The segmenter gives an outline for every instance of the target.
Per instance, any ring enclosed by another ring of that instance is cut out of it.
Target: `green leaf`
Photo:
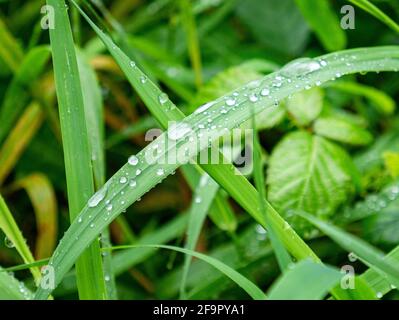
[[[91,155],[89,145],[89,141],[85,119],[85,110],[74,44],[66,7],[64,0],[50,0],[46,2],[54,8],[54,18],[57,23],[57,27],[50,30],[50,34],[56,87],[60,116],[68,194],[69,212],[72,223],[78,214],[94,191],[94,187],[91,163]],[[76,263],[79,294],[81,299],[104,299],[106,295],[99,242],[95,240]]]
[[[271,300],[318,300],[323,299],[328,292],[342,277],[341,273],[335,269],[324,265],[307,260],[304,260],[290,267],[273,285],[268,293],[268,298]]]
[[[333,117],[323,117],[316,120],[314,124],[313,128],[316,134],[341,142],[354,145],[367,145],[371,143],[373,138],[372,134],[368,131],[341,118]]]
[[[392,177],[393,178],[398,178],[399,176],[399,153],[387,151],[383,153],[383,157],[385,165],[389,173]]]
[[[308,125],[311,121],[315,120],[322,111],[324,95],[322,89],[318,88],[315,88],[298,93],[294,95],[290,98],[286,100],[286,107],[288,111],[294,118],[299,125],[302,126]]]
[[[1,18],[0,21],[0,41],[2,44],[0,47],[0,56],[5,63],[7,67],[11,69],[11,71],[16,72],[21,61],[23,57],[23,52],[20,45],[10,32],[5,24]]]
[[[331,291],[334,297],[339,300],[376,300],[376,293],[368,283],[362,278],[358,276],[354,276],[354,288],[343,289],[341,285],[338,285]],[[343,280],[345,279],[341,279],[341,281]]]
[[[305,212],[301,211],[302,212],[297,212],[300,216],[313,224],[347,251],[352,252],[370,267],[381,273],[387,277],[389,281],[397,287],[399,286],[399,263],[393,259],[389,259],[378,249],[372,246],[363,240],[338,228],[319,219]]]
[[[314,136],[306,132],[295,132],[285,136],[285,137],[275,148],[270,158],[270,163],[267,182],[269,186],[269,199],[278,208],[284,212],[290,209],[302,209],[313,213],[320,216],[328,216],[332,214],[338,206],[346,200],[353,186],[345,165],[346,160],[343,155],[345,151],[321,137]]]
[[[292,56],[299,54],[303,49],[308,38],[309,31],[307,25],[300,12],[296,6],[293,0],[282,0],[278,1],[272,0],[246,0],[238,3],[237,10],[237,14],[242,21],[250,30],[258,41],[272,49],[283,53]]]
[[[144,248],[159,248],[177,251],[197,258],[204,261],[212,266],[217,269],[235,282],[243,289],[247,292],[249,296],[256,300],[266,300],[266,295],[256,285],[236,271],[222,262],[216,259],[201,253],[196,252],[191,250],[181,248],[173,246],[163,245],[128,245],[124,246],[118,246],[110,248],[110,250],[123,249],[130,249],[135,248],[139,249]],[[106,250],[106,248],[103,249]]]
[[[331,7],[330,2],[326,0],[295,0],[296,3],[304,17],[326,50],[331,51],[335,51],[344,49],[346,45],[346,37],[345,33],[341,27],[339,19]]]

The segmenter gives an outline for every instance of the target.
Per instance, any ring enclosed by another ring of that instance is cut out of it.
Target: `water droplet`
[[[129,185],[129,186],[133,188],[136,187],[137,183],[136,180],[132,180],[134,179],[130,180]]]
[[[94,228],[95,225],[92,223],[90,224],[90,228]]]
[[[350,262],[354,262],[357,261],[358,257],[352,252],[351,251],[348,255],[348,258]]]
[[[194,200],[196,204],[197,202],[197,204],[201,203],[202,200],[200,196],[196,196]]]
[[[204,112],[206,110],[211,107],[214,103],[213,101],[211,102],[209,102],[197,108],[194,113],[196,114]]]
[[[106,207],[107,212],[108,211],[111,211],[113,208],[112,204],[108,204]]]
[[[161,93],[158,98],[159,101],[162,105],[166,103],[169,99],[168,95],[165,93]]]
[[[256,94],[252,94],[249,96],[249,100],[252,102],[257,102],[258,100],[258,96]]]
[[[13,242],[7,237],[4,238],[4,243],[7,248],[14,248],[15,246]]]
[[[168,138],[175,141],[180,139],[182,138],[192,131],[191,126],[184,122],[179,122],[181,123],[171,123],[173,124],[169,127],[168,134]]]
[[[109,275],[105,275],[104,278],[105,281],[108,282],[111,280],[110,276]]]
[[[321,65],[316,61],[310,58],[301,58],[293,61],[284,66],[281,70],[281,73],[288,77],[296,77],[308,74],[320,69]]]
[[[99,190],[89,199],[88,204],[89,207],[95,207],[105,198],[107,191],[108,190],[104,187]]]
[[[143,75],[141,76],[140,77],[140,82],[143,84],[147,82],[147,77]]]
[[[78,223],[81,223],[82,221],[82,217],[79,217],[78,219]]]
[[[121,184],[125,184],[127,182],[127,178],[123,176],[124,177],[121,177],[119,181]]]
[[[135,67],[136,65],[137,64],[133,61],[130,61],[130,65],[131,67]]]
[[[234,106],[236,102],[236,100],[231,98],[230,98],[226,100],[226,104],[229,106]]]
[[[136,176],[139,176],[140,175],[142,171],[139,169],[137,169],[136,172]]]
[[[325,60],[321,60],[320,63],[321,66],[323,67],[327,66],[327,62]]]
[[[270,90],[267,88],[263,88],[265,89],[262,89],[260,94],[263,96],[268,96],[270,94]]]
[[[376,295],[378,299],[379,297],[379,299],[383,297],[383,293],[382,292],[378,292]]]
[[[128,158],[128,163],[133,166],[136,166],[138,164],[139,160],[137,157],[138,156],[133,155]]]
[[[165,173],[163,168],[161,168],[157,169],[157,172],[156,172],[158,176],[161,176],[165,174],[163,173]]]

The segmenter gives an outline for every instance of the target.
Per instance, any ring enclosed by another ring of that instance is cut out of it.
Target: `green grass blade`
[[[31,140],[36,134],[43,122],[43,112],[41,108],[37,103],[33,102],[26,109],[19,119],[2,146],[0,150],[0,184],[1,186],[18,161],[21,155],[28,145]]]
[[[22,49],[17,41],[9,31],[2,19],[0,19],[0,40],[1,44],[0,49],[0,56],[4,62],[6,62],[7,66],[11,69],[12,72],[16,72],[23,57],[23,53]]]
[[[18,69],[5,94],[0,110],[0,123],[2,124],[0,127],[0,143],[1,143],[14,124],[16,120],[29,100],[28,88],[37,78],[42,72],[50,56],[50,51],[48,46],[37,46],[26,54],[18,68]]]
[[[87,126],[93,175],[95,190],[97,190],[104,185],[106,176],[105,171],[104,134],[104,119],[102,98],[101,91],[96,75],[83,52],[77,50],[77,59],[81,84],[82,88],[85,112],[86,122]],[[103,264],[105,284],[107,292],[107,298],[113,300],[117,299],[115,280],[112,268],[112,257],[108,254],[103,254]],[[101,238],[101,244],[106,247],[110,247],[110,238],[108,229],[104,229]]]
[[[372,3],[370,1],[366,0],[347,0],[350,2],[356,5],[362,9],[369,13],[385,24],[393,30],[399,33],[399,25],[387,15]]]
[[[233,269],[220,261],[216,259],[200,253],[194,251],[173,246],[165,245],[128,245],[124,246],[119,246],[113,247],[108,249],[113,250],[138,248],[159,248],[177,251],[197,258],[202,260],[211,265],[223,273],[232,280],[236,283],[247,292],[249,296],[256,300],[262,300],[266,299],[266,295],[262,291],[262,290],[249,280]],[[103,248],[105,250],[108,248]]]
[[[270,218],[265,199],[266,197],[266,191],[264,175],[264,169],[262,161],[262,153],[257,130],[256,127],[255,116],[256,115],[252,114],[252,128],[254,129],[253,138],[254,155],[253,166],[253,173],[256,187],[258,191],[259,199],[259,206],[261,211],[264,215],[264,217],[266,224],[266,229],[268,232],[271,244],[274,251],[281,271],[285,271],[292,262],[291,258],[285,248],[275,229],[273,219]]]
[[[295,1],[301,12],[312,29],[316,34],[325,49],[329,51],[335,51],[344,49],[346,45],[346,35],[344,31],[341,27],[338,18],[331,7],[329,1],[311,0],[295,0]]]
[[[0,267],[0,300],[30,300],[34,297],[31,291],[25,287],[25,285],[7,272],[4,272],[4,269]]]
[[[298,212],[299,215],[309,221],[345,249],[353,253],[369,266],[386,275],[393,284],[398,287],[399,285],[399,263],[392,259],[388,259],[384,257],[384,254],[377,249],[366,242],[348,233],[305,212]]]
[[[393,284],[389,279],[373,268],[370,268],[362,274],[360,278],[370,285],[377,294],[377,295],[382,296],[387,293],[394,289],[399,288]],[[386,255],[384,259],[388,261],[394,260],[399,264],[399,245]]]
[[[268,293],[268,298],[271,300],[321,300],[328,292],[342,277],[341,273],[337,270],[331,267],[320,264],[308,260],[304,260],[294,265],[294,267],[286,271],[272,286],[272,287]]]
[[[0,194],[0,227],[8,239],[16,249],[24,262],[27,263],[33,263],[34,259],[32,254],[19,228],[7,206],[2,196]],[[40,280],[41,275],[39,270],[33,266],[30,270],[36,282]]]
[[[187,231],[187,238],[185,248],[191,251],[195,249],[200,233],[207,214],[210,208],[219,188],[218,184],[205,173],[201,177],[194,194],[189,212],[189,221]],[[184,263],[183,274],[181,283],[180,296],[181,299],[186,298],[186,283],[191,261],[191,257],[186,255]]]
[[[60,116],[64,153],[70,218],[72,223],[80,211],[85,205],[90,196],[94,191],[91,161],[85,118],[85,111],[74,45],[65,1],[49,0],[46,2],[54,8],[54,18],[57,23],[57,27],[50,30],[50,38],[52,50],[55,79]],[[99,242],[94,238],[93,242],[76,263],[79,293],[80,299],[104,299],[106,295]]]
[[[186,35],[188,50],[192,66],[194,70],[195,76],[195,81],[198,89],[202,84],[202,68],[200,47],[198,38],[197,31],[194,14],[192,9],[192,5],[190,0],[179,0],[179,2],[181,13],[181,19]]]

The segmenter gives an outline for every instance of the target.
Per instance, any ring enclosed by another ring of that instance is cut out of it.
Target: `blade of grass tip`
[[[36,219],[37,235],[35,245],[35,259],[41,259],[50,257],[56,245],[58,224],[57,219],[57,201],[54,189],[49,179],[43,174],[37,172],[16,181],[11,187],[13,191],[21,188],[25,189],[30,199],[34,209]]]
[[[194,194],[189,211],[189,220],[185,248],[189,250],[194,250],[196,246],[203,225],[207,214],[216,195],[219,188],[219,185],[205,173],[201,177]],[[186,254],[184,262],[183,271],[180,289],[180,299],[186,299],[186,284],[192,258]]]
[[[50,40],[52,49],[54,72],[59,109],[64,153],[70,218],[72,223],[80,211],[86,204],[90,196],[94,191],[94,187],[87,129],[85,121],[85,112],[74,45],[66,5],[64,0],[48,0],[47,4],[54,8],[54,18],[57,23],[56,28],[50,30]],[[79,298],[84,299],[102,299],[106,298],[106,293],[99,242],[93,239],[93,243],[85,250],[76,263]]]
[[[266,296],[261,289],[252,282],[233,269],[222,262],[212,257],[194,251],[173,246],[165,245],[127,245],[125,246],[117,246],[109,248],[105,248],[102,250],[113,250],[128,249],[137,248],[135,249],[144,248],[159,248],[166,249],[183,253],[197,258],[204,261],[223,273],[248,293],[249,296],[256,300],[265,300]]]
[[[339,282],[342,277],[342,274],[334,268],[320,264],[307,260],[303,260],[289,269],[272,285],[267,297],[271,300],[318,300],[323,299],[330,290]]]
[[[399,25],[387,15],[371,2],[366,0],[347,0],[350,2],[354,4],[362,9],[375,17],[396,32],[399,33]]]
[[[200,48],[195,20],[194,13],[193,13],[191,1],[187,0],[179,0],[179,2],[181,13],[181,20],[186,33],[187,45],[190,58],[194,70],[195,76],[195,80],[197,88],[201,87],[202,83],[202,68]]]
[[[5,141],[0,150],[0,185],[2,185],[7,177],[10,173],[25,149],[40,127],[43,121],[44,115],[42,109],[37,103],[34,102],[28,106]]]
[[[18,281],[17,279],[7,272],[3,272],[4,268],[3,270],[0,266],[0,300],[32,300],[33,296],[32,292],[26,288],[23,282]]]
[[[395,260],[385,258],[383,253],[378,249],[369,244],[363,240],[356,237],[305,212],[298,212],[296,213],[311,223],[322,231],[342,247],[346,250],[354,253],[362,261],[367,265],[386,275],[393,284],[397,287],[399,287],[399,263]]]
[[[81,13],[102,40],[119,65],[150,111],[164,128],[167,128],[169,121],[179,121],[184,119],[184,115],[168,98],[166,94],[162,93],[156,85],[150,81],[142,71],[136,66],[135,62],[129,59],[113,42],[105,33],[100,30],[81,9]],[[258,196],[256,191],[246,178],[239,173],[231,164],[220,164],[216,167],[211,164],[202,164],[201,167],[216,181],[246,210],[261,224],[265,225],[264,218],[260,212],[257,203]],[[317,261],[318,257],[313,252],[292,228],[285,229],[285,222],[273,207],[268,203],[268,208],[271,212],[271,216],[276,222],[276,228],[281,235],[285,243],[295,257],[299,259],[307,257],[311,257]],[[299,84],[293,91],[299,91],[303,89]],[[220,104],[228,97],[227,95],[219,99]],[[330,73],[325,81],[330,79],[334,74]],[[196,112],[192,116],[196,115],[201,116],[201,112]],[[209,108],[219,104],[210,103]],[[284,97],[284,92],[282,89],[279,93]],[[74,5],[78,6],[74,0],[70,0]],[[142,79],[147,79],[143,84]],[[246,115],[247,120],[250,115]],[[270,100],[271,105],[274,101]],[[230,125],[234,126],[232,121]]]
[[[266,191],[264,177],[264,171],[262,161],[261,147],[259,141],[258,132],[256,128],[255,115],[252,111],[252,127],[254,131],[253,134],[254,158],[253,157],[254,164],[253,171],[255,183],[258,192],[259,198],[259,203],[260,209],[263,214],[265,218],[266,224],[266,229],[269,235],[271,244],[276,256],[277,260],[279,266],[281,271],[285,271],[289,266],[292,262],[291,258],[280,239],[275,229],[272,219],[270,219],[266,203],[265,204]]]
[[[83,95],[85,114],[88,133],[90,151],[95,190],[99,190],[105,183],[105,170],[106,166],[105,162],[104,143],[104,119],[102,98],[101,91],[96,75],[89,63],[83,52],[77,49],[77,58],[79,73]],[[107,298],[113,300],[117,300],[117,295],[114,274],[112,268],[111,255],[102,253],[105,285],[107,292]],[[107,247],[111,246],[110,242],[109,229],[105,228],[101,235],[101,245]]]
[[[8,241],[12,247],[15,247],[22,259],[26,263],[33,263],[34,259],[32,254],[23,237],[22,233],[8,208],[2,196],[0,194],[0,227],[6,236]],[[40,280],[41,275],[40,272],[37,268],[33,267],[30,270],[37,284]]]

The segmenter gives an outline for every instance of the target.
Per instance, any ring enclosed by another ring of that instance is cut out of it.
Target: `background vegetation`
[[[49,31],[42,28],[45,1],[1,0],[0,8],[0,236],[0,299],[7,299],[73,299],[249,299],[324,299],[397,299],[399,278],[399,120],[396,102],[399,92],[399,26],[399,3],[394,0],[364,1],[278,0],[158,0],[72,1],[50,0],[46,2],[55,8],[55,28]],[[233,91],[237,92],[237,107],[207,122],[230,129],[239,125],[257,129],[254,144],[254,171],[237,176],[230,165],[149,166],[133,158],[149,144],[143,136],[151,128],[167,129],[168,120],[185,121],[194,127],[209,120],[208,115],[194,110],[210,101],[217,100],[207,111],[211,114],[224,110]],[[40,279],[40,267],[47,264],[50,257],[56,273],[57,289],[35,288]],[[355,6],[355,29],[342,30],[340,8],[348,4]],[[356,274],[355,289],[343,290],[341,284],[349,265]],[[341,51],[363,47],[374,47],[361,50]]]

